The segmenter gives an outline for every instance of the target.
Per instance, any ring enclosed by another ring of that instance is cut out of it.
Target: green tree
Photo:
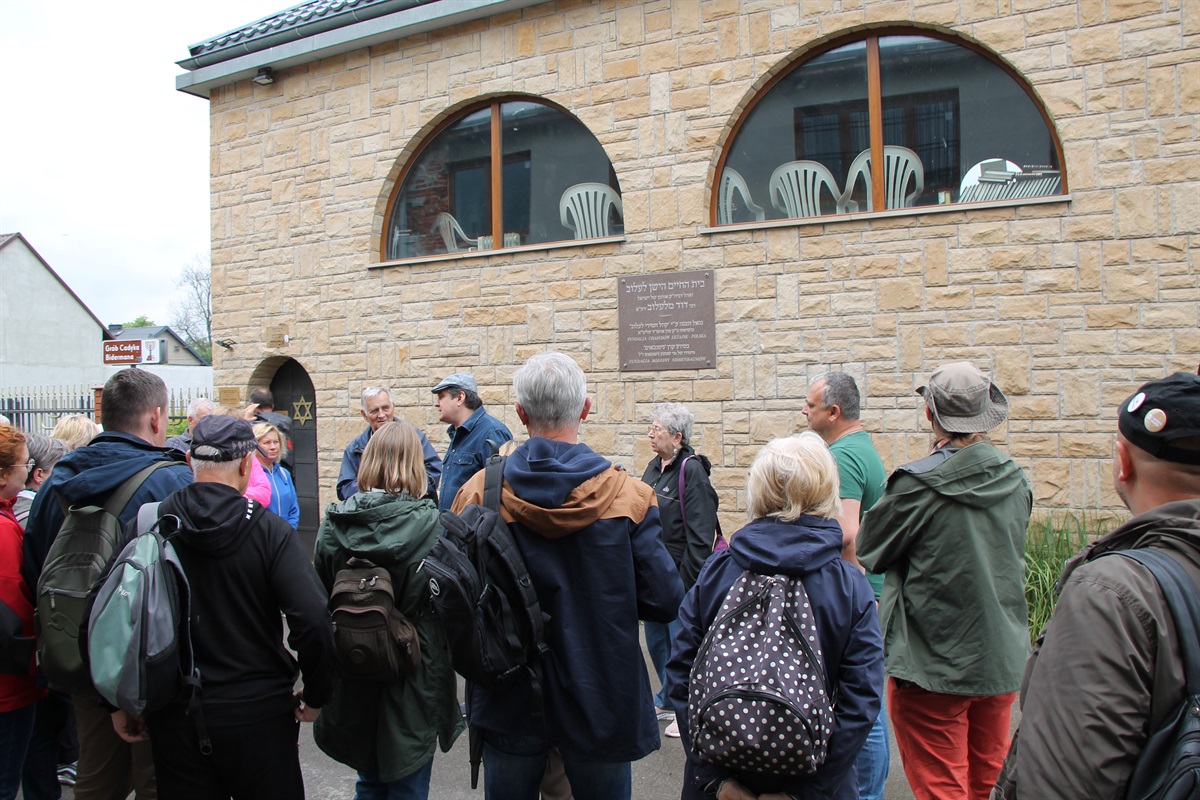
[[[127,328],[140,327],[154,327],[156,323],[143,314],[134,319],[134,320],[123,323],[123,327]]]

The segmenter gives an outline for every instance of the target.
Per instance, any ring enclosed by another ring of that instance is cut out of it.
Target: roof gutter
[[[279,70],[384,43],[540,4],[545,0],[395,0],[390,3],[381,3],[353,12],[310,22],[239,45],[176,62],[190,72],[176,76],[176,90],[208,99],[213,89],[254,77],[263,66]]]

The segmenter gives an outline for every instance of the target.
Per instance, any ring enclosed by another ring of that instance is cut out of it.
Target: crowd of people
[[[1112,482],[1134,518],[1073,557],[1059,582],[1059,606],[1030,651],[1023,551],[1034,498],[1024,471],[987,436],[1009,417],[1002,389],[970,362],[942,364],[918,390],[931,439],[929,453],[888,473],[862,422],[859,386],[843,371],[813,376],[802,410],[809,430],[765,443],[743,481],[747,523],[725,536],[710,458],[696,450],[697,419],[680,403],[660,403],[649,412],[650,461],[639,479],[581,441],[581,426],[593,411],[583,370],[568,355],[551,352],[531,356],[512,376],[516,415],[526,432],[522,442],[484,408],[474,375],[457,371],[432,386],[433,404],[448,438],[444,457],[418,427],[399,419],[387,387],[367,386],[360,399],[366,430],[345,447],[336,486],[310,555],[295,534],[300,513],[290,469],[290,423],[266,389],[255,389],[247,409],[232,410],[200,398],[188,407],[187,431],[168,439],[167,392],[161,378],[138,368],[116,372],[103,388],[100,426],[79,415],[63,418],[49,435],[0,424],[0,800],[57,798],[67,782],[79,798],[304,798],[297,742],[301,723],[312,722],[317,747],[357,772],[356,800],[428,798],[435,753],[449,751],[467,725],[479,734],[487,800],[619,800],[637,796],[630,765],[677,736],[686,755],[679,792],[682,799],[883,798],[891,730],[909,786],[919,800],[1123,797],[1148,736],[1164,725],[1186,693],[1179,633],[1152,572],[1134,559],[1099,556],[1137,548],[1159,549],[1200,579],[1200,376],[1179,373],[1144,384],[1119,407]],[[37,665],[36,591],[48,555],[70,507],[103,502],[142,469],[159,463],[116,514],[130,540],[143,504],[181,523],[172,541],[190,586],[192,646],[201,677],[202,702],[179,701],[137,718],[95,697],[49,688]],[[431,611],[422,563],[443,532],[442,516],[484,502],[486,461],[505,452],[499,514],[513,534],[546,620],[540,667],[494,687],[468,683],[461,699],[442,624]],[[413,623],[420,653],[412,674],[366,682],[339,670],[329,604],[340,572],[365,562],[387,573],[397,612]],[[770,716],[758,694],[739,714],[755,767],[727,754],[740,743],[714,742],[707,698],[716,683],[746,687],[763,667],[784,698],[802,689],[830,711],[804,737],[804,768],[778,753],[778,730],[757,741],[750,734]],[[747,587],[760,587],[784,612],[754,616]],[[811,661],[789,663],[790,645],[800,645]],[[1013,704],[1023,710],[1016,738],[1010,740]],[[754,644],[779,634],[783,648]]]

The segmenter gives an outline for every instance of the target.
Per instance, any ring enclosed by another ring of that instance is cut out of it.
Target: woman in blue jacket
[[[710,557],[684,601],[679,614],[680,629],[667,670],[668,692],[679,721],[687,760],[681,797],[685,800],[752,800],[756,798],[857,798],[854,762],[880,709],[883,666],[883,651],[873,592],[863,573],[841,558],[842,533],[836,519],[840,512],[837,466],[818,434],[807,431],[796,436],[773,440],[758,454],[750,468],[746,489],[750,522],[731,537],[729,549]],[[834,726],[824,763],[811,775],[772,775],[737,773],[702,759],[694,750],[687,721],[691,669],[698,649],[735,580],[745,571],[763,575],[782,575],[801,579],[809,597],[830,685],[835,686]]]
[[[297,495],[290,473],[280,463],[283,453],[283,436],[278,428],[269,422],[258,422],[253,427],[255,436],[265,456],[259,451],[256,455],[266,474],[271,488],[271,499],[268,508],[289,523],[293,529],[298,528],[299,512]]]

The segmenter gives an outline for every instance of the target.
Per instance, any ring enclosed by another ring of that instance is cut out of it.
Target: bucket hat
[[[991,430],[1007,419],[1009,412],[1007,397],[982,371],[969,362],[955,362],[938,367],[932,374],[928,385],[919,387],[916,392],[924,397],[934,419],[943,430],[953,433],[979,433]]]

